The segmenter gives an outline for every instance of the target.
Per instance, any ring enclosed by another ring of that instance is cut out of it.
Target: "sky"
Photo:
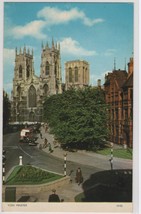
[[[66,61],[77,60],[84,60],[88,62],[90,67],[90,85],[97,85],[97,80],[101,79],[103,85],[105,74],[112,71],[114,67],[114,58],[116,63],[116,69],[125,69],[130,58],[133,54],[133,42],[134,38],[133,13],[133,3],[117,3],[75,2],[41,2],[43,3],[35,2],[4,2],[4,36],[3,53],[4,59],[3,64],[4,68],[3,79],[3,86],[5,91],[10,95],[13,85],[15,53],[15,48],[19,49],[24,47],[24,45],[34,51],[34,67],[35,73],[38,77],[40,75],[41,53],[41,47],[42,41],[44,45],[48,42],[51,47],[52,39],[53,38],[55,43],[60,43],[61,55],[62,79],[65,83],[65,73],[64,69]]]

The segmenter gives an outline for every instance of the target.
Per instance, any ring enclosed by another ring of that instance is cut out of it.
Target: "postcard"
[[[2,173],[1,208],[2,212],[54,212],[117,213],[137,213],[138,205],[138,154],[138,99],[137,101],[139,72],[138,65],[138,1],[62,1],[5,1],[1,2],[3,38],[1,46],[3,59],[2,68],[3,73],[2,84],[2,131],[2,156],[1,167]]]

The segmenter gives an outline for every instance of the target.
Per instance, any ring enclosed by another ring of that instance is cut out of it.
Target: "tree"
[[[8,125],[10,117],[10,107],[11,107],[9,99],[7,93],[3,92],[3,128],[4,128]]]
[[[66,147],[77,148],[83,148],[88,149],[98,144],[102,141],[106,139],[108,135],[107,122],[108,118],[107,113],[107,106],[105,102],[105,98],[103,90],[96,88],[88,87],[83,89],[77,89],[77,90],[73,88],[63,93],[64,94],[54,95],[50,97],[45,101],[44,108],[45,112],[44,112],[46,120],[49,124],[53,134],[55,134],[55,137],[60,141],[62,145]]]

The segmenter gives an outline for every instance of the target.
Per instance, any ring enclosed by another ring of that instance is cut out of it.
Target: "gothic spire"
[[[15,55],[17,55],[17,46],[15,49]]]
[[[54,48],[54,41],[52,36],[52,48]]]
[[[24,48],[23,53],[26,54],[26,47],[24,43]]]
[[[58,45],[58,49],[60,52],[60,42]]]
[[[49,46],[47,41],[46,46],[47,49]]]

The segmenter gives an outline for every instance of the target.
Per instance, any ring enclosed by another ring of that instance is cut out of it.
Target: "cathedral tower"
[[[53,39],[52,41],[52,47],[49,47],[48,42],[45,47],[42,43],[41,65],[40,68],[40,76],[42,79],[44,83],[43,87],[44,89],[44,93],[47,93],[48,95],[57,94],[62,92],[61,83],[62,85],[61,68],[60,49],[60,45],[56,44],[55,46]]]
[[[21,47],[18,53],[17,49],[16,47],[15,54],[15,61],[14,76],[13,80],[12,103],[12,113],[11,111],[13,121],[20,121],[18,122],[27,121],[34,121],[35,119],[39,121],[41,117],[42,106],[41,108],[39,101],[38,103],[38,98],[39,78],[34,73],[33,53],[33,49],[31,52],[28,48],[27,51],[25,46],[22,51]],[[36,114],[37,116],[37,111],[39,112],[38,115],[38,119],[37,117],[35,118]]]
[[[34,71],[33,54],[33,50],[31,51],[25,47],[19,51],[15,50],[15,63],[13,83],[12,100],[11,117],[13,121],[21,122],[26,121],[36,122],[43,121],[43,104],[47,96],[55,94],[62,93],[61,65],[60,50],[60,45],[54,45],[54,41],[52,39],[52,45],[51,49],[47,43],[46,46],[42,45],[41,61],[40,68],[40,77],[36,76]]]

